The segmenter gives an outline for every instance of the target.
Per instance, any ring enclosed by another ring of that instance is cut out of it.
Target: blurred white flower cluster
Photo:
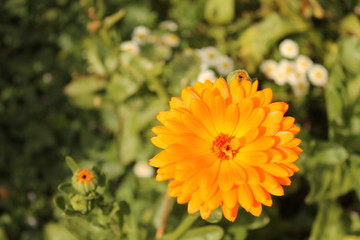
[[[292,88],[295,95],[298,96],[306,95],[309,90],[309,82],[316,86],[325,86],[328,80],[328,71],[322,65],[313,63],[313,61],[308,57],[304,55],[299,54],[299,47],[297,43],[290,39],[286,39],[281,42],[279,46],[280,54],[285,58],[277,62],[273,60],[266,60],[262,62],[260,69],[268,78],[274,80],[276,84],[281,86],[289,83]]]
[[[131,40],[122,42],[120,45],[120,51],[134,54],[138,54],[141,52],[141,48],[149,45],[153,47],[153,51],[157,55],[161,55],[164,60],[167,60],[171,57],[172,53],[171,47],[172,48],[178,47],[180,43],[180,39],[175,32],[178,28],[177,23],[167,20],[160,23],[158,29],[154,31],[151,30],[145,26],[138,26],[133,29],[132,36]]]
[[[204,82],[207,80],[214,82],[217,79],[215,71],[219,74],[225,76],[234,70],[234,64],[233,60],[229,57],[225,55],[220,54],[220,52],[215,47],[209,46],[210,47],[205,47],[197,50],[198,54],[200,57],[202,62],[200,72],[198,76],[197,81]]]

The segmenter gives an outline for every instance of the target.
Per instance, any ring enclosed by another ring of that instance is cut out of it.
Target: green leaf
[[[267,225],[270,221],[270,219],[266,214],[262,213],[262,215],[258,217],[256,217],[242,209],[240,209],[238,215],[238,216],[234,224],[241,227],[244,227],[250,230],[253,230],[261,228]]]
[[[59,191],[65,194],[76,194],[77,192],[73,187],[71,183],[63,183],[59,185],[58,188]]]
[[[309,28],[308,24],[298,17],[296,20],[286,19],[276,13],[272,13],[266,17],[260,22],[256,24],[253,24],[243,32],[241,34],[239,40],[240,48],[239,53],[242,58],[246,60],[246,68],[250,73],[255,71],[255,69],[260,63],[275,43],[284,37],[288,35],[293,33],[304,32]]]
[[[344,163],[337,166],[331,166],[319,164],[317,168],[313,169],[306,174],[306,178],[307,178],[310,184],[310,192],[305,201],[309,203],[316,202],[321,202],[327,199],[336,199],[341,196],[353,189],[354,183],[349,172],[349,168],[346,163]]]
[[[54,199],[54,203],[56,207],[64,211],[66,209],[65,198],[62,196],[56,196]]]
[[[207,0],[206,3],[204,12],[205,19],[211,23],[220,24],[225,24],[229,23],[233,20],[235,12],[235,7],[234,0]]]
[[[229,239],[238,240],[245,240],[247,236],[247,233],[248,231],[246,227],[244,227],[237,225],[231,225],[226,231],[226,235],[228,235],[232,237]]]
[[[341,164],[342,163],[349,157],[348,153],[344,147],[332,142],[319,142],[313,150],[313,155],[309,157],[311,158],[308,160],[314,163],[328,165],[332,166]]]
[[[345,69],[354,74],[359,74],[360,72],[360,67],[359,69],[360,63],[360,39],[354,36],[353,36],[346,38],[339,43],[340,49],[340,59],[342,64]]]
[[[354,183],[354,189],[359,199],[360,199],[360,177],[359,179],[360,173],[360,155],[354,155],[351,155],[349,159],[350,165],[349,171],[351,176],[351,178]]]
[[[115,235],[114,234],[110,228],[105,228],[105,229],[86,220],[82,218],[78,217],[69,217],[67,218],[66,219],[66,226],[69,231],[75,236],[79,239],[96,240],[101,240],[116,239]]]
[[[181,237],[180,236],[179,240],[221,240],[224,234],[224,233],[223,229],[219,226],[208,226],[204,227],[201,227],[192,229],[187,232]]]
[[[79,240],[73,236],[64,226],[64,225],[56,223],[47,223],[44,227],[44,239],[47,240]]]
[[[353,13],[352,13],[348,15],[341,21],[341,29],[349,32],[353,34],[358,37],[360,37],[360,22],[357,16]]]
[[[73,174],[75,174],[78,170],[79,168],[75,161],[69,156],[66,157],[66,162],[70,169],[72,170]]]
[[[344,236],[347,231],[348,225],[349,225],[347,219],[344,218],[342,208],[337,204],[335,200],[331,201],[324,201],[320,202],[318,212],[314,223],[311,231],[310,240],[336,240],[340,239]]]

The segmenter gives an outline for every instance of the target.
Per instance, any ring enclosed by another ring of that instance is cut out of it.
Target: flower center
[[[87,183],[91,181],[94,177],[93,173],[90,170],[84,169],[80,170],[79,170],[77,174],[77,178],[78,182],[82,182]]]
[[[220,160],[230,160],[234,158],[238,152],[240,147],[240,141],[232,136],[229,137],[227,134],[220,133],[216,138],[213,143],[212,150],[217,156]]]

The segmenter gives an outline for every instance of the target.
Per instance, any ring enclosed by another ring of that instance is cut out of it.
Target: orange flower
[[[170,111],[163,111],[158,114],[158,119],[164,126],[153,127],[153,131],[157,136],[152,138],[152,143],[163,150],[150,160],[150,165],[158,168],[156,180],[160,181],[169,180],[170,196],[177,197],[177,202],[181,204],[188,202],[188,213],[200,212],[202,219],[208,218],[213,211],[221,205],[224,217],[233,222],[236,218],[239,204],[247,211],[256,216],[261,215],[262,205],[272,206],[271,195],[280,196],[284,194],[282,185],[290,185],[290,177],[300,169],[293,162],[298,159],[298,154],[303,151],[298,146],[301,140],[293,136],[299,132],[299,128],[294,123],[295,119],[291,117],[283,117],[289,106],[283,102],[272,102],[272,89],[257,90],[258,82],[251,83],[246,73],[238,70],[228,85],[224,78],[217,79],[215,83],[208,81],[204,83],[197,82],[194,87],[188,87],[182,91],[181,98],[174,97],[170,100]]]
[[[77,180],[78,182],[87,183],[91,182],[94,177],[94,175],[91,170],[86,169],[82,169],[80,170],[76,173],[77,175]]]

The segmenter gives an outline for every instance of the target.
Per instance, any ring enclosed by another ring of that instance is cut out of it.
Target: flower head
[[[138,54],[140,51],[139,44],[138,46],[137,42],[133,41],[126,41],[120,44],[120,49],[125,52],[136,54]]]
[[[167,30],[165,31],[170,31],[172,32],[177,31],[178,27],[178,25],[174,22],[170,20],[166,20],[162,22],[159,25],[160,29]]]
[[[207,81],[214,82],[215,82],[216,78],[214,71],[207,69],[206,70],[202,70],[199,74],[197,80],[198,81],[203,83]]]
[[[309,82],[305,79],[306,80],[301,80],[297,82],[296,83],[291,85],[294,93],[296,97],[297,96],[302,96],[306,95],[309,91]]]
[[[280,43],[279,48],[281,55],[287,58],[291,58],[290,59],[297,57],[299,53],[299,48],[298,44],[294,41],[290,39],[285,39]]]
[[[278,65],[275,60],[266,60],[264,61],[263,61],[260,67],[261,72],[265,74],[265,76],[271,79],[275,78],[274,77],[274,75],[277,69]]]
[[[200,57],[202,60],[202,62],[210,66],[214,66],[217,64],[218,60],[218,58],[220,55],[219,51],[214,47],[213,47],[209,46],[211,47],[206,47],[198,50],[198,53]]]
[[[140,178],[147,178],[152,177],[154,173],[154,169],[145,162],[137,162],[134,167],[133,170],[136,176]]]
[[[303,73],[307,72],[309,68],[313,65],[313,61],[308,57],[304,55],[299,55],[295,60],[296,70]]]
[[[169,195],[177,198],[178,203],[188,203],[188,212],[193,213],[199,211],[203,219],[208,218],[213,211],[221,205],[224,217],[231,221],[236,219],[239,205],[249,212],[256,216],[261,215],[262,205],[272,206],[271,195],[280,196],[284,194],[282,186],[291,184],[290,178],[299,168],[293,163],[302,151],[298,146],[301,140],[293,136],[299,132],[299,128],[294,124],[295,119],[291,117],[283,117],[289,106],[283,102],[272,102],[272,89],[257,90],[258,82],[252,83],[244,71],[239,71],[229,75],[230,81],[229,85],[222,77],[213,82],[207,81],[203,83],[197,82],[194,87],[188,87],[182,91],[182,98],[172,98],[170,102],[170,110],[159,112],[158,119],[164,126],[153,127],[153,131],[157,136],[152,138],[152,143],[163,150],[150,160],[150,165],[158,168],[156,179],[160,181],[171,180],[168,185],[170,189]]]
[[[81,193],[84,194],[86,194],[90,192],[95,190],[98,182],[96,174],[92,171],[87,169],[79,169],[79,170],[75,172],[72,178],[72,183],[73,187]]]
[[[217,72],[223,75],[227,75],[228,74],[234,70],[234,63],[232,59],[230,57],[226,56],[220,56],[219,58],[218,56],[218,61],[215,67],[216,67]]]
[[[138,43],[139,44],[143,44],[147,41],[150,36],[150,31],[147,27],[143,26],[137,26],[133,31],[132,36],[132,40]]]
[[[162,40],[164,43],[166,45],[170,47],[175,47],[179,46],[180,42],[180,40],[178,36],[176,34],[172,33],[167,33],[162,36]]]
[[[328,80],[328,71],[322,65],[318,64],[314,64],[309,70],[308,73],[309,79],[312,84],[316,86],[325,86]]]

